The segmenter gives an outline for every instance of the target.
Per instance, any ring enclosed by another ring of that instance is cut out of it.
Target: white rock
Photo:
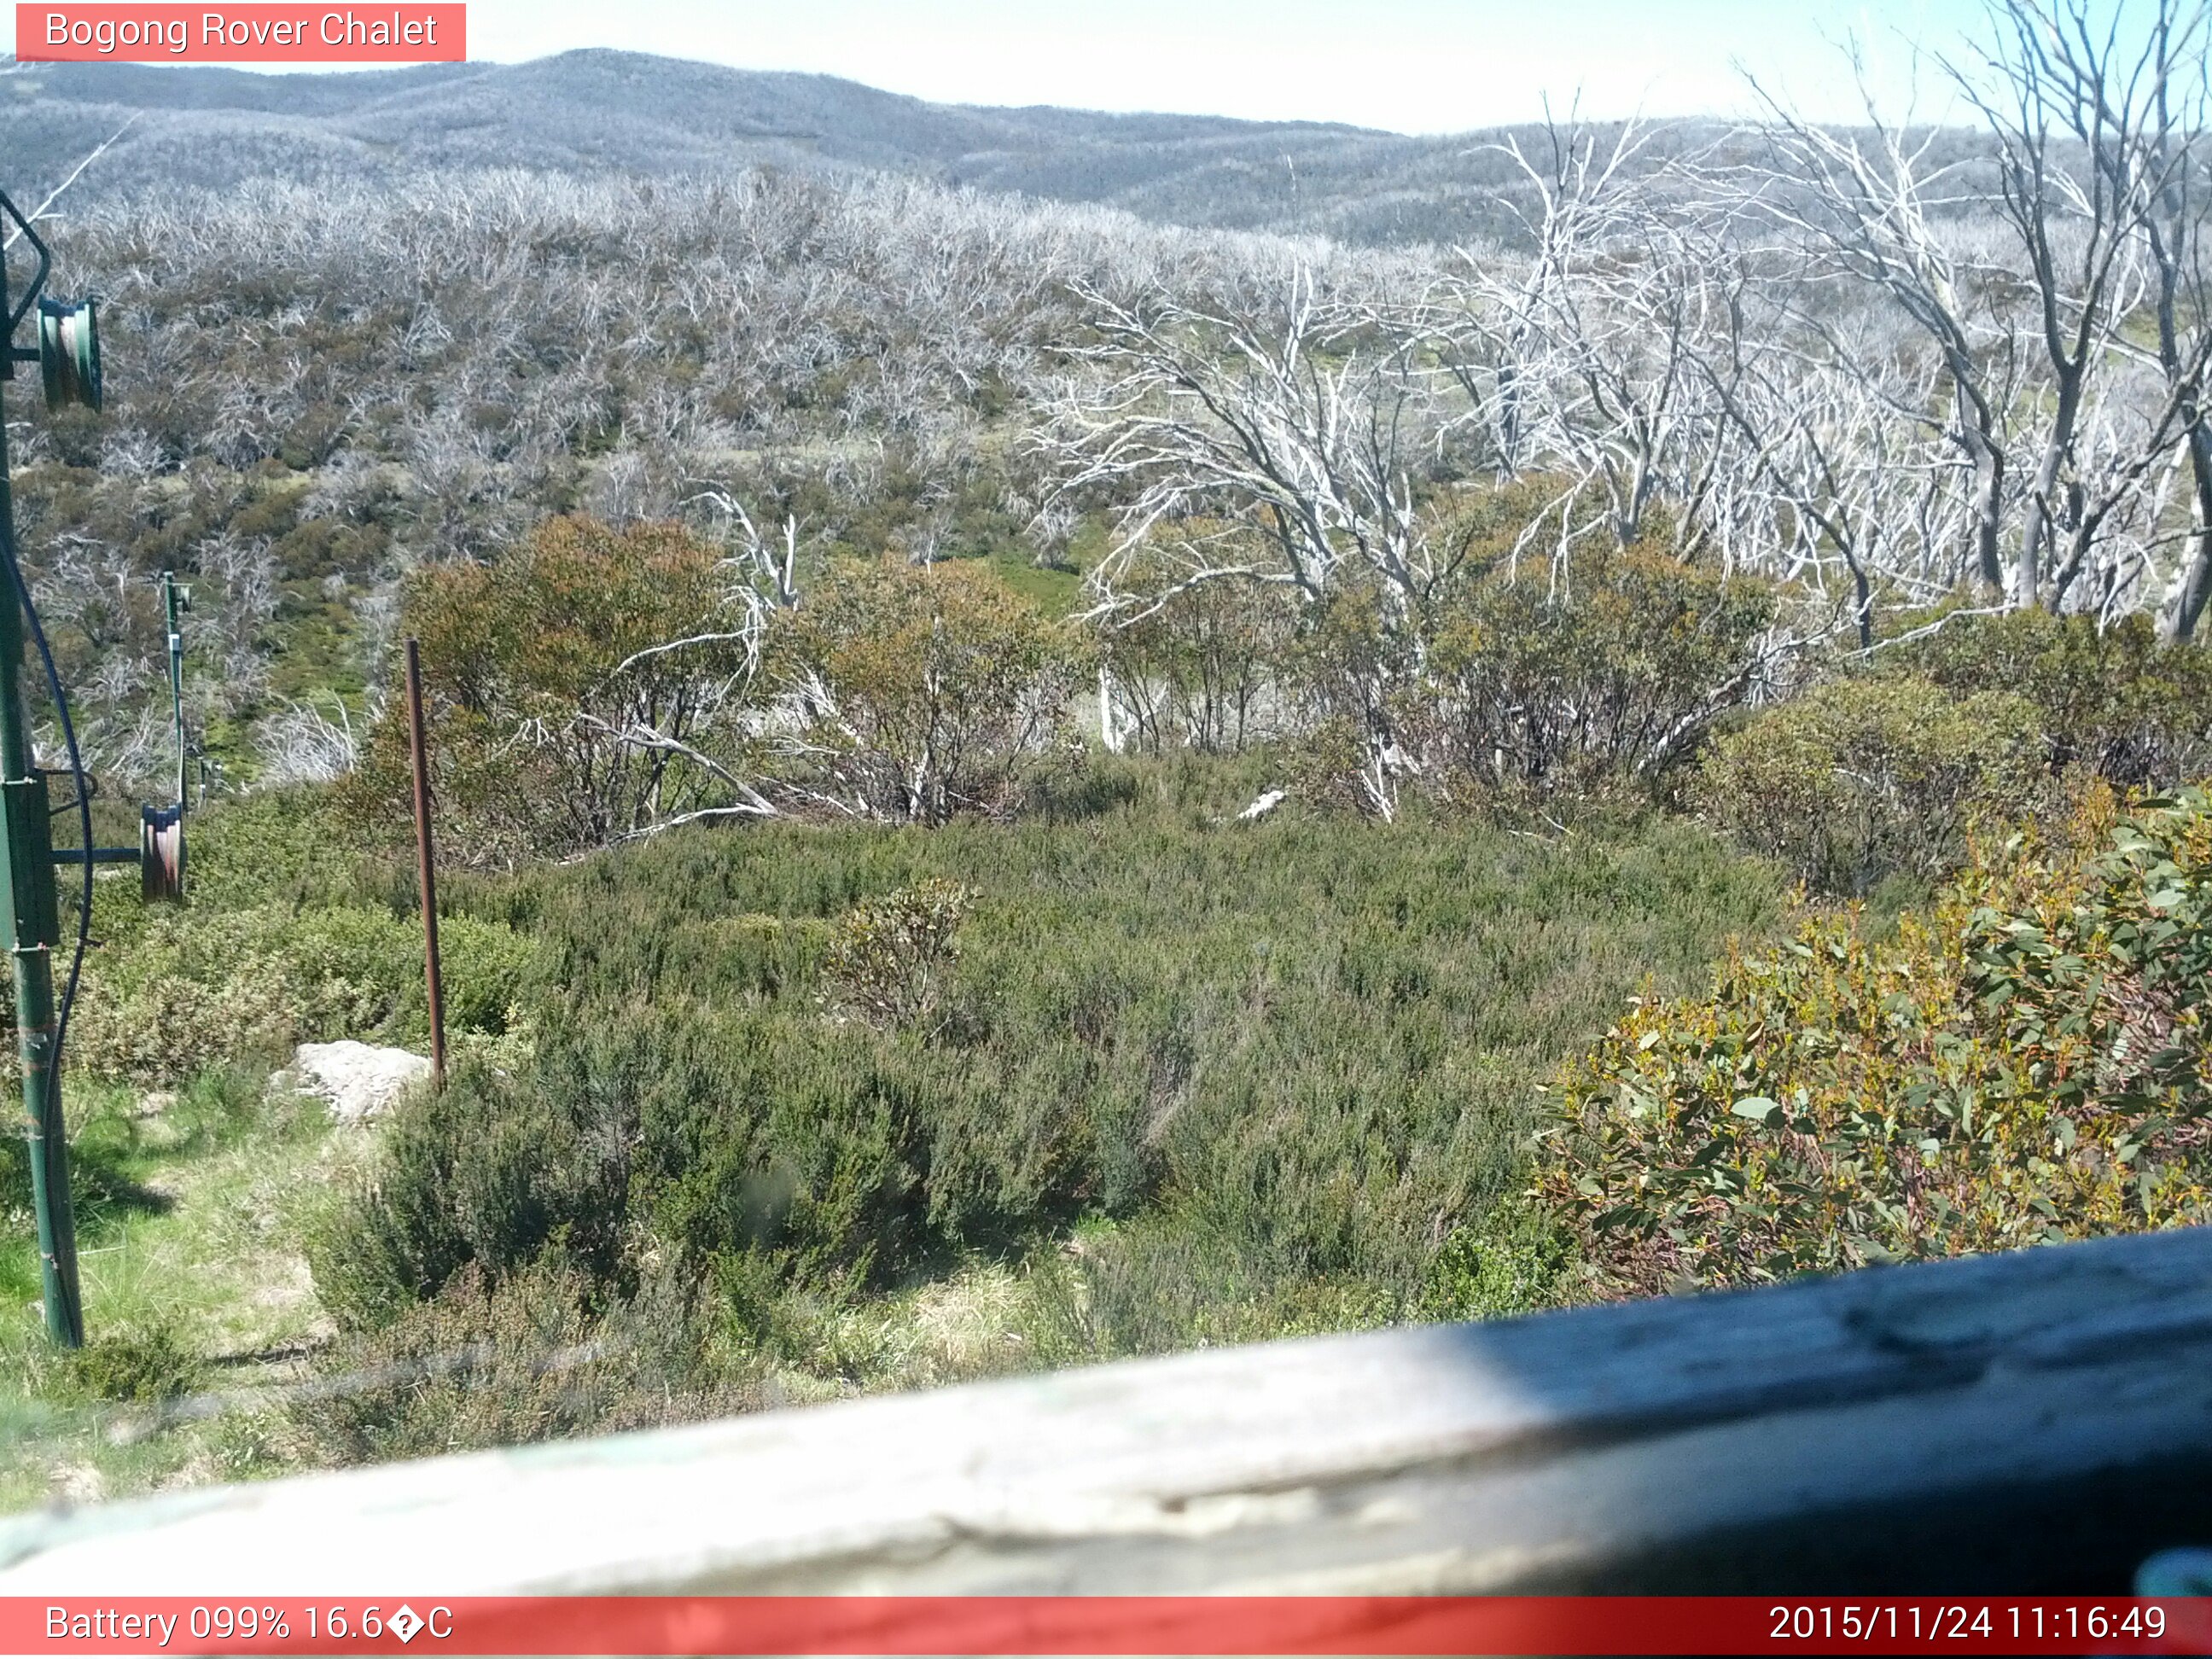
[[[408,1088],[430,1073],[430,1060],[407,1050],[345,1040],[333,1042],[300,1044],[292,1067],[296,1089],[328,1100],[333,1117],[344,1123],[372,1119],[390,1107]]]
[[[51,1476],[52,1496],[64,1504],[94,1504],[106,1496],[106,1482],[100,1470],[88,1463],[78,1463],[55,1468]]]
[[[1287,799],[1288,791],[1281,789],[1272,789],[1263,793],[1236,816],[1238,822],[1244,822],[1255,820],[1268,813]]]

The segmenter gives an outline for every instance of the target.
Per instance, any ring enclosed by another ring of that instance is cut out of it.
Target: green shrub
[[[275,1061],[295,1040],[299,1024],[299,999],[277,963],[264,957],[237,957],[222,963],[214,951],[202,956],[188,930],[157,924],[126,957],[96,961],[87,968],[69,1027],[67,1064],[90,1077],[149,1085],[173,1082],[240,1059]]]
[[[1964,860],[1969,827],[1985,816],[2018,816],[2035,801],[2046,775],[2045,749],[2036,708],[2025,698],[1997,690],[1956,699],[1929,681],[1911,677],[1887,676],[1831,682],[1759,716],[1712,744],[1692,783],[1692,798],[1708,820],[1746,846],[1784,863],[1799,879],[1823,891],[1863,896],[1894,872],[1937,878]]]
[[[1561,796],[1648,798],[1647,783],[1693,749],[1711,720],[1745,698],[1765,659],[1780,601],[1773,584],[1685,561],[1652,540],[1626,548],[1588,544],[1560,559],[1516,554],[1515,503],[1536,510],[1524,491],[1504,489],[1472,502],[1464,558],[1414,605],[1405,605],[1379,583],[1346,580],[1302,615],[1293,647],[1283,653],[1280,683],[1297,720],[1296,768],[1302,794],[1390,814],[1401,794],[1521,804]]]
[[[1081,1239],[1072,1267],[1083,1310],[1082,1329],[1089,1358],[1114,1358],[1380,1326],[1406,1318],[1413,1311],[1405,1286],[1369,1273],[1303,1270],[1238,1233],[1223,1233],[1214,1222],[1169,1210]]]
[[[1494,1206],[1480,1224],[1454,1227],[1431,1262],[1417,1305],[1419,1316],[1430,1320],[1465,1320],[1524,1315],[1558,1304],[1570,1290],[1568,1241],[1540,1206],[1522,1201],[1508,1201]]]
[[[1183,746],[1207,753],[1242,751],[1279,713],[1279,677],[1299,622],[1300,599],[1292,589],[1218,580],[1180,587],[1176,572],[1156,557],[1139,558],[1121,579],[1127,592],[1166,591],[1169,598],[1100,631],[1100,655],[1113,678],[1125,728],[1119,735],[1124,744],[1155,756]],[[1194,539],[1249,533],[1225,522],[1217,526],[1191,523],[1182,532]]]
[[[975,896],[956,884],[933,878],[857,907],[839,921],[833,933],[823,970],[836,1002],[880,1030],[935,1029],[948,978],[958,957],[958,928]]]
[[[726,800],[718,766],[738,765],[750,680],[743,604],[715,548],[675,524],[638,524],[619,530],[586,518],[549,519],[490,562],[424,566],[408,582],[406,630],[420,636],[441,852],[461,865],[491,868],[600,847],[657,821]],[[397,697],[374,728],[362,765],[339,792],[362,820],[398,827],[408,822],[410,769],[404,713]]]
[[[1959,617],[1907,649],[1906,661],[1960,696],[1997,689],[2024,697],[2037,708],[2053,770],[2084,767],[2120,787],[2175,787],[2212,772],[2212,654],[2200,647],[2160,645],[2152,617],[2137,614],[2102,623],[2087,614],[2060,617],[2032,607],[1999,616]]]
[[[226,911],[273,904],[319,909],[389,897],[412,902],[411,878],[404,893],[385,892],[378,867],[364,856],[362,827],[325,788],[296,786],[225,799],[186,817],[191,908]],[[149,914],[133,902],[126,909],[142,917]]]
[[[1427,647],[1419,672],[1401,673],[1391,702],[1393,718],[1433,778],[1522,791],[1580,790],[1620,775],[1649,775],[1690,749],[1710,720],[1744,698],[1779,605],[1773,586],[1640,545],[1624,551],[1589,545],[1557,569],[1541,558],[1477,566],[1442,595],[1424,625]]]
[[[91,958],[70,1030],[70,1060],[91,1076],[149,1084],[173,1081],[239,1060],[277,1057],[296,1042],[351,1038],[421,1044],[428,1040],[428,1016],[419,922],[387,913],[343,908],[299,911],[270,905],[228,912],[197,906],[147,915],[129,945]],[[441,921],[442,966],[449,1032],[501,1033],[529,976],[531,942],[501,923],[453,916]]]
[[[1565,1075],[1544,1145],[1540,1194],[1576,1234],[1590,1288],[1608,1296],[1764,1282],[1803,1273],[2174,1224],[2212,1215],[2212,1145],[2203,1132],[2212,1088],[2205,1035],[2212,967],[2212,796],[2198,792],[2121,814],[2099,788],[2048,839],[2026,833],[1983,849],[1925,920],[1907,916],[1893,939],[1869,940],[1850,915],[1814,917],[1779,951],[1733,951],[1705,999],[1647,999]]]
[[[774,654],[781,674],[799,689],[808,722],[804,781],[843,805],[888,819],[938,823],[957,813],[1003,814],[1015,806],[1035,775],[1064,756],[1069,737],[1068,709],[1085,656],[1075,630],[1018,597],[988,569],[968,561],[920,565],[889,558],[834,562],[802,606],[781,617]]]
[[[346,1196],[308,1238],[307,1253],[319,1297],[343,1330],[368,1331],[390,1324],[416,1303],[436,1296],[468,1268],[493,1283],[532,1262],[557,1239],[568,1258],[610,1283],[617,1277],[626,1207],[629,1127],[593,1110],[600,1103],[588,1091],[550,1097],[480,1066],[457,1066],[444,1091],[405,1097],[386,1125],[378,1165],[369,1183]]]
[[[194,1387],[202,1365],[198,1358],[173,1326],[160,1323],[145,1328],[97,1335],[84,1346],[70,1354],[66,1370],[70,1382],[94,1399],[115,1402],[152,1403],[185,1395]]]
[[[729,1413],[759,1404],[717,1383],[691,1302],[665,1283],[650,1285],[635,1299],[609,1304],[590,1277],[555,1250],[503,1281],[471,1271],[382,1326],[343,1335],[320,1360],[320,1377],[289,1407],[293,1438],[308,1460],[331,1464],[376,1462],[664,1425]]]
[[[1078,1229],[1096,1248],[1066,1270],[1092,1308],[1089,1353],[1402,1317],[1419,1305],[1438,1247],[1455,1223],[1479,1230],[1492,1198],[1516,1177],[1531,1082],[1590,1037],[1642,975],[1698,972],[1729,931],[1764,927],[1778,898],[1772,875],[1680,824],[1545,842],[1453,820],[1378,826],[1313,812],[1224,825],[1218,797],[1173,768],[1131,763],[1142,785],[1129,809],[1051,827],[963,820],[937,830],[763,826],[739,835],[684,832],[485,892],[482,909],[527,925],[539,952],[523,1000],[537,1048],[510,1078],[460,1066],[445,1095],[401,1108],[375,1182],[343,1202],[311,1259],[326,1304],[349,1330],[386,1326],[472,1267],[495,1285],[558,1242],[600,1296],[618,1299],[653,1271],[716,1286],[745,1342],[795,1354],[842,1352],[810,1333],[973,1261],[1029,1262]],[[894,895],[972,892],[955,975],[929,992],[961,1017],[939,1034],[823,1018],[838,929]]]

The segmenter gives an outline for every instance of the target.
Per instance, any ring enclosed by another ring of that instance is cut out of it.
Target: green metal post
[[[0,891],[12,960],[26,1124],[40,1257],[45,1320],[51,1340],[65,1347],[82,1346],[83,1334],[74,1222],[68,1173],[68,1145],[52,1054],[56,1031],[52,954],[59,933],[46,781],[36,765],[20,682],[26,629],[14,575],[0,575]],[[17,560],[3,419],[0,419],[0,556],[12,570]]]
[[[179,619],[179,592],[173,570],[164,570],[161,579],[167,626],[167,639],[173,707],[173,721],[176,750],[176,802],[180,816],[187,805],[187,749],[183,701],[183,644]]]

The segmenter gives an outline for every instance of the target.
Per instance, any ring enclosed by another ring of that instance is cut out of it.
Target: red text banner
[[[879,1655],[1637,1655],[1802,1653],[2212,1654],[2212,1600],[2021,1597],[1906,1598],[1310,1597],[652,1597],[457,1598],[410,1592],[384,1597],[0,1598],[0,1650],[9,1654]]]
[[[193,5],[127,3],[16,4],[16,56],[24,62],[244,62],[279,64],[409,63],[465,60],[465,5],[459,3],[342,5],[284,3]]]

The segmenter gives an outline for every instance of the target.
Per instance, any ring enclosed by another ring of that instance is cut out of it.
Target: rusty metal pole
[[[441,1090],[446,1079],[446,1054],[427,746],[418,643],[412,635],[405,641],[406,691],[408,706],[419,877],[425,945],[426,972],[434,1084]]]

